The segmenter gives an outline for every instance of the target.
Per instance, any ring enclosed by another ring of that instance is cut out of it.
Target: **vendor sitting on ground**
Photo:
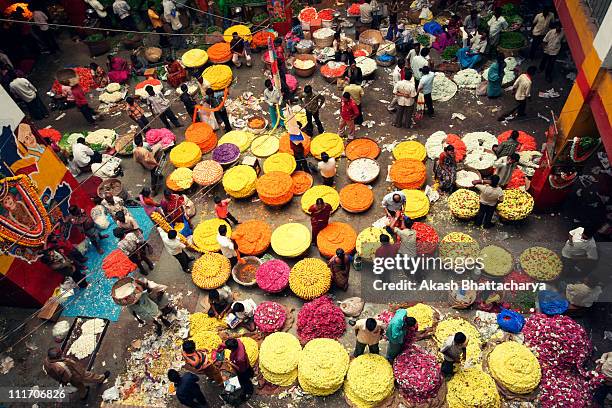
[[[572,283],[567,285],[565,290],[566,298],[570,302],[569,309],[573,311],[581,310],[591,308],[598,299],[602,293],[602,287],[596,284],[595,279],[590,275],[586,275],[582,281],[583,282]]]
[[[596,229],[587,225],[586,227],[579,227],[569,231],[569,238],[566,242],[562,250],[562,256],[566,269],[569,274],[582,274],[589,273],[596,265],[598,258],[597,244],[593,237]]]
[[[215,365],[215,359],[213,354],[208,354],[206,350],[197,350],[195,342],[192,340],[185,340],[182,345],[182,354],[185,364],[184,368],[196,374],[203,374],[219,385],[222,385],[224,380],[219,369]]]
[[[233,302],[231,306],[232,313],[238,318],[239,322],[234,328],[243,327],[250,331],[254,331],[256,327],[253,319],[254,313],[256,306],[255,302],[251,299],[246,300]]]
[[[241,67],[240,57],[244,57],[246,61],[246,64],[249,68],[251,65],[251,57],[248,43],[244,39],[239,36],[237,32],[232,32],[232,39],[230,43],[230,48],[232,52],[232,62],[237,68]]]
[[[210,308],[207,314],[211,317],[223,317],[229,311],[231,302],[233,301],[233,294],[230,287],[225,284],[223,287],[216,289],[211,290],[209,293],[209,298]]]
[[[449,379],[453,374],[455,363],[460,363],[466,359],[466,349],[468,342],[468,340],[464,333],[458,332],[446,339],[440,349],[444,359],[441,368],[442,373]]]
[[[457,57],[462,68],[472,68],[483,59],[483,55],[485,54],[487,46],[487,34],[485,30],[480,30],[471,38],[469,47],[463,47],[457,51]]]

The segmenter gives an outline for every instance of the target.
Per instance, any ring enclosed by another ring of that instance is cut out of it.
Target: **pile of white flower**
[[[460,87],[458,88],[476,89],[481,82],[482,81],[481,76],[476,70],[469,68],[457,72],[453,78],[454,82]]]
[[[491,153],[491,151],[480,146],[475,148],[470,151],[466,152],[466,156],[464,160],[464,164],[469,167],[478,170],[483,170],[488,169],[492,167],[497,157],[494,153]]]
[[[359,57],[357,58],[356,59],[356,65],[362,70],[362,74],[363,76],[367,76],[371,74],[376,70],[377,66],[376,62],[374,59],[367,57]]]
[[[106,87],[106,92],[111,93],[121,90],[121,86],[120,84],[115,82],[110,82]]]
[[[487,149],[491,149],[494,145],[498,144],[498,140],[495,136],[488,132],[471,132],[464,135],[462,139],[466,146],[466,152],[468,153],[475,148],[480,147]]]
[[[538,151],[523,151],[518,153],[520,157],[519,164],[519,168],[524,172],[526,176],[531,177],[535,172],[534,166],[537,166],[542,156],[542,153]]]
[[[444,102],[450,100],[456,93],[458,89],[457,85],[451,79],[447,78],[445,74],[441,72],[436,72],[434,77],[432,93],[432,99],[435,101],[439,101]]]
[[[472,181],[478,180],[480,177],[476,172],[465,170],[461,170],[457,172],[456,179],[456,183],[458,187],[465,188],[472,188],[473,186]]]
[[[333,29],[325,27],[325,28],[318,29],[318,30],[313,33],[313,37],[317,39],[324,39],[332,36],[336,33]]]
[[[433,160],[437,159],[443,151],[445,146],[446,146],[445,141],[447,137],[446,132],[442,131],[437,131],[430,136],[427,140],[425,144],[426,149],[428,157]]]
[[[91,334],[87,333],[89,334],[84,334],[79,337],[73,342],[68,351],[68,354],[73,355],[79,360],[84,358],[92,354],[95,349],[96,345],[96,334]]]
[[[198,88],[198,87],[195,83],[191,83],[191,82],[187,84],[188,90],[188,94],[192,95],[197,92]],[[177,89],[176,87],[176,92],[179,96],[180,95],[183,93],[180,87],[179,87]]]
[[[88,145],[97,145],[103,147],[103,148],[112,146],[116,138],[117,134],[115,130],[111,129],[99,129],[89,133],[88,134],[85,139]]]
[[[105,92],[99,95],[99,101],[103,103],[110,104],[116,103],[123,99],[123,94],[120,90],[116,92],[111,92],[113,93]]]

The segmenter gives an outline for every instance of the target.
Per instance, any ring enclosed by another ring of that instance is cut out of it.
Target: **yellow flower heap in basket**
[[[441,258],[450,258],[454,260],[458,258],[469,258],[476,259],[480,249],[478,243],[469,235],[459,232],[453,232],[448,234],[440,241],[439,248],[439,254]]]
[[[447,397],[447,401],[449,408],[501,408],[501,399],[494,380],[479,368],[469,368],[463,369],[456,373],[447,383],[448,390]]]
[[[419,142],[415,141],[403,141],[393,148],[392,152],[395,159],[401,159],[406,158],[421,161],[425,160],[426,156],[426,149],[424,145]]]
[[[404,212],[406,216],[407,216],[414,220],[415,219],[423,217],[428,214],[430,207],[430,202],[428,198],[424,192],[420,190],[401,190],[406,196],[406,204]]]
[[[528,192],[517,189],[504,190],[504,198],[503,202],[499,203],[496,208],[499,216],[504,219],[510,221],[515,221],[522,220],[528,217],[534,209],[534,199]]]
[[[274,154],[279,150],[280,146],[280,141],[278,137],[269,134],[265,134],[265,135],[257,137],[251,144],[250,149],[252,154],[258,157],[268,157]]]
[[[222,182],[224,188],[228,195],[237,198],[245,198],[254,194],[256,190],[256,184],[257,176],[255,171],[252,167],[245,165],[238,165],[227,170],[223,177]]]
[[[204,254],[194,262],[191,274],[194,284],[199,288],[207,290],[219,288],[225,284],[229,278],[231,273],[231,268],[230,261],[224,256],[217,253],[209,252]]]
[[[449,336],[454,336],[457,332],[461,332],[465,334],[468,340],[466,360],[475,363],[480,362],[481,356],[481,346],[482,342],[480,334],[474,325],[461,318],[449,317],[439,322],[434,333],[434,339],[440,348]]]
[[[520,265],[524,272],[533,278],[540,281],[548,281],[553,280],[558,277],[561,272],[563,267],[562,262],[558,255],[548,248],[542,247],[532,247],[525,250],[519,257]]]
[[[292,154],[286,153],[275,153],[266,159],[263,164],[263,169],[264,173],[270,173],[268,172],[278,171],[290,174],[294,172],[296,167],[296,161]]]
[[[209,84],[211,89],[215,91],[222,90],[226,88],[231,84],[233,77],[232,71],[230,67],[226,65],[212,65],[204,70],[202,74],[202,78]]]
[[[358,234],[356,241],[356,251],[362,258],[367,259],[373,259],[374,255],[376,251],[380,246],[380,235],[383,234],[388,235],[392,244],[394,239],[385,229],[377,227],[367,227]]]
[[[298,363],[301,350],[302,349],[298,339],[294,335],[284,332],[275,332],[266,337],[261,344],[259,351],[259,368],[265,380],[273,384],[281,386],[291,386],[297,378],[298,374]]]
[[[208,60],[208,56],[207,52],[201,49],[192,49],[184,53],[181,58],[181,61],[185,67],[190,68],[195,68],[203,66]]]
[[[349,355],[342,345],[336,340],[325,338],[318,338],[309,341],[303,349],[300,355],[298,366],[298,378],[300,385],[304,391],[310,394],[318,396],[325,396],[330,395],[337,391],[342,385],[349,365]]]
[[[233,33],[236,32],[238,36],[245,40],[251,42],[252,38],[251,30],[247,26],[239,24],[240,25],[234,25],[226,29],[223,35],[225,42],[231,42]]]
[[[534,354],[525,346],[516,342],[511,341],[507,341],[496,346],[488,356],[488,367],[492,377],[504,388],[516,394],[528,394],[534,391],[538,387],[541,377],[541,369],[540,364]]]
[[[449,196],[448,203],[451,214],[460,219],[470,219],[476,216],[480,207],[480,202],[479,195],[473,191],[465,189],[458,189]]]
[[[188,189],[192,186],[193,182],[193,174],[192,170],[186,167],[181,167],[176,169],[167,177],[166,181],[166,185],[170,190],[177,191],[182,191]]]
[[[239,130],[233,130],[224,134],[218,141],[218,145],[225,143],[230,143],[235,145],[239,148],[241,153],[246,151],[250,147],[252,142],[254,138],[254,134],[250,132]]]
[[[265,174],[258,179],[256,183],[256,189],[259,197],[265,205],[280,206],[289,202],[293,197],[293,180],[290,175],[284,172],[277,171],[273,171]]]
[[[206,313],[201,312],[198,312],[190,314],[189,319],[189,331],[191,335],[193,335],[201,331],[215,331],[221,328],[225,328],[228,326],[223,319],[213,317],[209,317]]]
[[[419,303],[407,308],[407,315],[416,319],[418,326],[419,330],[422,330],[433,327],[434,321],[435,310],[430,306],[422,303]]]
[[[274,252],[283,257],[296,257],[302,254],[310,247],[311,241],[311,231],[305,226],[298,223],[287,223],[276,228],[273,232],[271,238],[271,245]]]
[[[253,367],[257,361],[259,354],[259,346],[256,340],[250,337],[240,337],[239,339],[245,347],[250,366]]]
[[[231,228],[227,222],[217,218],[201,221],[196,227],[193,233],[193,240],[196,245],[206,251],[219,251],[220,247],[216,239],[218,232],[219,225],[225,225],[227,228],[227,237],[231,237],[232,232]]]
[[[200,147],[196,144],[192,142],[181,142],[181,143],[172,148],[169,156],[170,160],[174,166],[178,168],[183,167],[192,168],[201,160],[202,154]]]
[[[511,254],[500,246],[490,245],[483,248],[480,252],[480,257],[483,263],[483,269],[488,275],[495,276],[504,276],[510,273],[513,267],[513,259]]]
[[[197,350],[204,350],[211,351],[216,349],[222,344],[222,339],[216,331],[201,331],[196,333],[191,336],[191,340],[195,342]]]
[[[377,406],[391,396],[394,390],[394,379],[392,366],[385,358],[376,354],[365,354],[356,358],[350,363],[344,387],[345,396],[352,404],[358,408],[372,408]]]
[[[302,196],[301,201],[301,206],[304,212],[309,213],[309,208],[316,203],[317,198],[322,198],[325,203],[331,205],[333,212],[337,209],[340,203],[340,197],[338,193],[333,187],[322,185],[312,187],[305,192]]]
[[[320,259],[314,258],[305,258],[296,263],[291,270],[289,277],[289,288],[299,297],[306,300],[312,300],[328,292],[331,286],[331,271],[325,262]]]
[[[331,157],[339,158],[343,154],[344,150],[344,143],[342,139],[338,134],[334,133],[325,132],[325,133],[320,134],[311,140],[311,144],[310,149],[312,155],[318,159],[321,159],[321,153],[325,152]]]

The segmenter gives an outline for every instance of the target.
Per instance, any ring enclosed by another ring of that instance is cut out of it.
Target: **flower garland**
[[[577,180],[578,176],[578,172],[570,172],[572,173],[551,174],[548,176],[548,180],[551,187],[555,189],[563,189],[567,188],[573,184]]]
[[[510,221],[515,221],[522,220],[528,217],[534,209],[534,199],[528,192],[516,189],[512,189],[504,191],[504,201],[498,204],[496,209],[499,216],[504,219]]]
[[[360,158],[364,158],[375,159],[380,155],[381,150],[377,143],[374,140],[366,138],[359,138],[353,140],[347,144],[345,151],[346,155],[349,160],[355,160]]]
[[[220,250],[220,246],[216,239],[218,232],[219,225],[225,225],[227,228],[227,236],[231,238],[232,231],[230,225],[224,220],[216,218],[202,221],[197,225],[193,233],[193,240],[194,244],[206,251],[216,252]]]
[[[273,259],[268,261],[267,261],[260,265],[256,272],[256,282],[259,287],[266,292],[271,293],[279,293],[289,286],[289,277],[291,269],[288,264],[281,260]]]
[[[193,183],[193,177],[192,170],[188,168],[181,167],[176,169],[167,177],[166,181],[166,185],[170,190],[175,191],[181,191],[189,189]]]
[[[259,368],[265,380],[273,384],[281,386],[289,386],[297,379],[298,373],[298,363],[302,348],[299,341],[294,335],[284,332],[275,332],[266,337],[261,344],[259,350]]]
[[[380,235],[384,234],[390,237],[390,242],[394,242],[394,239],[385,229],[377,227],[367,227],[358,234],[356,241],[356,250],[359,255],[363,258],[368,259],[373,259],[376,251],[380,246]]]
[[[342,248],[346,254],[350,254],[355,250],[357,234],[356,232],[350,224],[339,222],[330,222],[317,236],[317,246],[322,256],[329,258],[335,255],[337,249]]]
[[[416,319],[419,330],[423,330],[434,326],[434,320],[435,310],[430,306],[426,304],[422,303],[419,303],[407,308],[407,315]]]
[[[317,198],[322,198],[325,203],[331,205],[333,212],[337,209],[340,203],[340,197],[337,191],[333,187],[322,185],[317,185],[319,186],[314,186],[309,189],[302,195],[301,202],[301,206],[303,211],[309,214],[309,208],[316,203]]]
[[[222,179],[223,175],[223,169],[221,165],[217,162],[212,160],[204,160],[196,165],[193,169],[192,175],[194,182],[202,186],[208,186],[216,183]]]
[[[223,319],[213,317],[209,317],[208,314],[201,312],[197,312],[189,315],[189,332],[192,336],[199,332],[204,331],[217,331],[218,329],[227,328],[227,325]]]
[[[210,88],[216,91],[222,90],[227,88],[231,85],[233,78],[232,70],[229,66],[220,64],[211,66],[205,69],[201,76],[202,76],[203,80],[209,82]]]
[[[176,137],[171,131],[165,128],[161,128],[157,129],[150,129],[146,132],[145,137],[146,143],[152,146],[160,142],[163,149],[171,146],[175,143]]]
[[[115,249],[104,258],[101,266],[104,273],[107,278],[123,278],[136,269],[136,264],[133,263],[124,252],[119,249]]]
[[[430,159],[434,160],[438,159],[446,146],[450,144],[455,148],[455,157],[457,162],[461,162],[464,158],[466,153],[466,147],[464,142],[458,135],[452,134],[447,134],[443,131],[438,131],[430,135],[425,144],[427,155]]]
[[[254,312],[254,322],[260,332],[267,333],[272,333],[281,330],[286,321],[287,315],[283,306],[278,303],[269,301],[265,301],[258,305]]]
[[[288,257],[296,257],[302,254],[310,247],[311,241],[311,233],[307,227],[298,223],[287,223],[276,228],[273,232],[271,238],[271,245],[274,252],[281,256]]]
[[[191,168],[195,166],[201,159],[202,155],[202,151],[198,145],[192,142],[182,142],[171,149],[169,156],[170,160],[175,167],[186,167]]]
[[[397,160],[406,158],[421,161],[425,160],[427,156],[426,149],[424,145],[417,141],[403,141],[394,147],[392,151],[393,157]]]
[[[570,150],[570,156],[572,160],[577,163],[583,162],[587,160],[592,154],[600,146],[601,142],[601,138],[584,137],[582,138],[574,138],[571,145]],[[579,155],[580,148],[586,151],[581,155]]]
[[[304,194],[307,190],[311,188],[313,184],[313,178],[310,174],[303,171],[296,171],[291,174],[292,182],[293,182],[292,191],[294,195],[300,195]]]
[[[519,145],[516,150],[517,154],[524,151],[537,151],[537,143],[535,137],[523,131],[519,131],[519,135],[518,139]],[[497,136],[498,144],[500,144],[509,139],[509,138],[513,130],[509,130],[502,133]]]
[[[257,175],[255,171],[251,166],[243,165],[238,165],[229,169],[224,175],[222,180],[222,184],[227,194],[236,198],[246,198],[252,195],[256,192],[256,185]]]
[[[482,260],[484,272],[492,276],[506,276],[512,271],[513,265],[513,260],[512,255],[508,251],[501,247],[493,245],[490,245],[483,248],[480,252],[480,257]]]
[[[295,170],[296,166],[296,160],[291,154],[287,153],[275,153],[266,159],[263,164],[263,169],[264,173],[267,173],[275,171],[283,172],[289,175]]]
[[[293,181],[290,175],[284,172],[278,171],[271,171],[258,178],[256,184],[256,188],[258,196],[264,204],[276,206],[280,206],[289,202],[293,197]]]
[[[184,66],[188,68],[195,68],[203,66],[208,60],[208,56],[207,52],[201,49],[196,48],[189,50],[182,55],[181,61]]]
[[[195,342],[197,350],[201,350],[212,351],[217,349],[222,343],[222,339],[216,331],[199,331],[191,336],[191,340]]]
[[[435,355],[431,354],[418,345],[412,344],[397,357],[393,363],[393,372],[401,394],[405,399],[412,403],[426,403],[437,395],[442,384],[443,378],[441,372],[441,367]]]
[[[229,278],[231,273],[231,268],[229,260],[221,254],[211,253],[213,252],[204,254],[193,263],[191,275],[194,284],[199,288],[207,290],[219,288],[225,284]]]
[[[360,183],[353,183],[347,185],[340,190],[339,197],[340,206],[347,211],[353,213],[358,213],[366,211],[372,206],[374,199],[374,192],[367,186]]]
[[[232,40],[234,31],[239,37],[246,41],[250,42],[252,39],[252,34],[250,29],[248,26],[239,24],[228,27],[225,31],[223,35],[225,42],[230,43]]]
[[[241,153],[246,151],[251,145],[255,137],[253,133],[245,131],[239,130],[233,130],[226,133],[219,139],[218,144],[229,143],[236,145],[240,150]]]
[[[488,356],[488,367],[492,377],[503,387],[511,392],[518,394],[528,394],[534,391],[539,385],[541,378],[541,371],[540,364],[532,352],[525,346],[516,342],[510,341],[506,341],[496,346]]]
[[[476,89],[482,81],[480,74],[476,70],[469,68],[458,71],[454,76],[453,80],[458,86],[460,88],[472,89]]]
[[[458,187],[466,189],[474,188],[472,181],[478,180],[482,177],[474,171],[464,170],[459,170],[457,173],[456,180],[455,182]]]
[[[218,162],[223,165],[228,165],[234,162],[239,159],[240,153],[240,149],[235,145],[231,143],[224,143],[218,145],[212,152],[212,159]]]
[[[185,132],[185,140],[188,142],[195,143],[200,149],[202,154],[205,154],[213,150],[217,144],[217,137],[211,126],[204,122],[195,122],[188,126]]]
[[[258,157],[268,157],[274,154],[279,150],[280,146],[280,142],[278,137],[271,135],[265,135],[255,138],[251,144],[250,149],[252,154]]]
[[[345,397],[358,408],[372,408],[384,401],[392,395],[394,390],[394,384],[393,369],[388,361],[383,357],[376,354],[364,354],[352,360],[349,366],[344,387]]]
[[[467,347],[466,358],[466,362],[477,363],[481,361],[481,346],[482,342],[480,333],[475,326],[462,318],[448,317],[438,323],[434,335],[434,339],[438,345],[438,348],[442,346],[448,337],[453,336],[458,332],[461,332],[465,334],[469,341]]]
[[[299,297],[306,300],[314,299],[328,292],[331,286],[331,271],[325,262],[316,258],[305,258],[296,263],[291,270],[289,277],[289,288]]]
[[[89,132],[85,138],[86,143],[91,146],[93,150],[100,151],[105,150],[113,145],[117,135],[116,131],[113,129],[98,129],[94,131]]]
[[[439,236],[438,235],[434,228],[427,224],[420,222],[413,222],[412,228],[416,233],[416,250],[418,255],[429,255],[434,253],[437,248],[439,240]]]
[[[469,368],[458,371],[447,383],[448,388],[447,401],[449,408],[501,408],[501,399],[496,387],[495,381],[489,375],[485,373],[479,368]]]
[[[480,199],[478,194],[472,190],[464,189],[458,189],[448,197],[448,203],[449,209],[452,215],[460,219],[470,219],[476,216],[480,207]]]
[[[342,139],[339,135],[335,133],[326,132],[319,135],[312,139],[310,148],[313,156],[318,159],[321,159],[321,153],[325,152],[331,157],[337,158],[341,156],[344,152],[344,143]]]
[[[359,158],[350,162],[347,168],[346,172],[348,177],[352,182],[368,184],[372,182],[377,178],[380,173],[380,167],[379,163],[375,160],[367,158]]]
[[[426,169],[424,164],[420,161],[412,159],[399,159],[392,164],[389,172],[389,176],[394,185],[402,189],[419,189],[424,183],[426,179]]]
[[[512,173],[511,177],[507,185],[506,184],[506,189],[519,189],[524,188],[526,184],[525,177],[526,177],[524,172],[519,168],[515,168]]]
[[[433,86],[432,91],[432,97],[433,101],[445,102],[451,99],[457,93],[458,87],[451,79],[447,78],[445,74],[441,72],[436,72],[434,76]]]
[[[428,197],[423,191],[419,190],[409,189],[411,190],[402,190],[406,197],[406,203],[404,211],[404,214],[414,220],[425,216],[429,213],[430,207],[430,202]]]
[[[341,344],[335,340],[324,338],[317,338],[309,341],[303,349],[300,355],[298,366],[298,378],[300,385],[304,391],[310,394],[318,396],[325,396],[330,395],[337,391],[342,385],[349,366],[349,356],[347,352]]]
[[[345,331],[346,327],[345,318],[341,308],[335,305],[329,296],[321,296],[310,302],[304,304],[298,314],[297,321],[297,333],[298,337],[302,343],[306,343],[316,338],[322,338],[337,339],[341,338]]]
[[[271,241],[271,237],[272,231],[270,226],[265,221],[257,220],[247,220],[237,225],[232,234],[232,239],[234,239],[237,245],[237,249],[241,254],[251,256],[258,256],[264,253],[269,248]]]
[[[224,63],[230,60],[232,56],[230,44],[225,42],[221,42],[211,45],[207,50],[210,61],[215,64],[219,64]]]
[[[520,265],[524,272],[531,277],[537,280],[544,281],[550,281],[556,279],[560,274],[563,268],[562,261],[558,255],[548,248],[535,246],[527,249],[521,253],[519,259]]]

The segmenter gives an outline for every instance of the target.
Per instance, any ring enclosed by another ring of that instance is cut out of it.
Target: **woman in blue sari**
[[[505,63],[503,54],[498,54],[495,62],[490,66],[487,77],[488,82],[487,89],[487,96],[490,98],[496,98],[502,95],[502,82],[503,82]]]
[[[479,30],[477,34],[472,37],[470,47],[463,47],[457,51],[457,57],[462,68],[462,69],[469,68],[473,68],[476,64],[482,60],[482,55],[485,53],[487,45],[487,33],[483,30]]]

